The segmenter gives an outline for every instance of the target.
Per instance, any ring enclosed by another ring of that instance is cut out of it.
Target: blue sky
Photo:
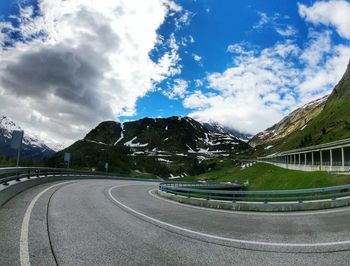
[[[70,1],[48,0],[12,0],[0,2],[0,40],[2,64],[0,68],[0,100],[4,103],[3,112],[47,141],[70,143],[83,135],[102,120],[110,119],[124,121],[148,117],[166,117],[174,115],[189,115],[201,121],[215,121],[243,132],[254,134],[270,126],[294,109],[310,101],[329,94],[345,70],[350,57],[350,1],[241,1],[221,0],[173,1],[169,0],[135,1],[101,1],[98,6],[83,0]],[[14,108],[13,102],[22,102],[22,109]],[[69,123],[69,130],[61,130],[61,125]]]
[[[175,17],[168,17],[166,21],[158,30],[158,34],[169,37],[173,33],[177,40],[187,39],[191,35],[195,41],[191,44],[188,40],[185,46],[180,44],[179,54],[181,58],[182,71],[178,77],[188,81],[187,93],[190,93],[198,89],[195,84],[196,78],[204,83],[200,89],[205,92],[211,91],[206,78],[209,72],[222,72],[233,65],[233,57],[226,49],[233,44],[241,44],[254,50],[259,51],[273,46],[277,43],[282,43],[289,39],[301,49],[308,46],[310,30],[320,33],[331,30],[331,42],[335,45],[342,44],[348,46],[350,40],[340,37],[333,28],[325,25],[311,25],[299,14],[299,5],[311,6],[318,1],[301,1],[297,3],[293,1],[227,1],[177,1],[181,6],[190,12],[190,20],[178,30],[174,25]],[[184,106],[182,100],[177,98],[171,99],[165,95],[163,91],[149,92],[146,97],[140,98],[137,103],[137,115],[130,117],[121,117],[122,120],[137,119],[147,116],[152,117],[165,117],[175,115],[189,115],[193,110]],[[321,92],[304,100],[295,95],[296,100],[295,104],[285,106],[280,114],[284,115],[304,103],[329,93],[334,84],[332,82]],[[170,78],[158,86],[164,90],[171,84]],[[280,34],[277,29],[283,30],[292,29],[291,33]],[[201,56],[200,62],[196,62],[193,57],[194,54]],[[295,62],[297,68],[302,71],[303,66]],[[157,51],[152,52],[156,58]]]

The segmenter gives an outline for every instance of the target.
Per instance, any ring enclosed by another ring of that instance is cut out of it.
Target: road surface
[[[10,200],[0,208],[0,265],[191,265],[349,265],[350,255],[350,208],[344,208],[311,212],[270,214],[242,213],[206,209],[184,205],[160,198],[153,194],[158,184],[146,182],[106,180],[79,180],[44,184],[25,191]]]

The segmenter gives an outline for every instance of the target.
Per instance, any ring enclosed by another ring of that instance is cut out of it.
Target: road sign
[[[67,152],[65,152],[64,157],[64,161],[67,162],[67,168],[69,168],[70,164],[71,154]]]
[[[71,154],[66,152],[64,155],[64,161],[66,162],[70,162]]]
[[[22,144],[24,132],[22,131],[15,130],[14,132],[13,130],[11,144],[11,148],[16,149],[20,149]]]
[[[16,165],[17,167],[19,166],[20,156],[22,145],[23,138],[24,132],[25,131],[16,130],[12,132],[12,136],[11,143],[10,147],[14,149],[17,149],[17,161]]]

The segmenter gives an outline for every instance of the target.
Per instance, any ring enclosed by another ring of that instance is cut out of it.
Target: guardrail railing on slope
[[[56,176],[60,176],[64,175],[68,176],[72,175],[81,176],[88,176],[111,177],[116,176],[128,179],[134,179],[134,178],[121,174],[115,174],[111,173],[109,174],[100,172],[96,172],[80,170],[61,168],[34,167],[9,167],[5,168],[0,168],[0,184],[7,186],[10,181],[20,181],[23,179],[30,179],[34,177]]]
[[[270,202],[298,201],[299,202],[326,199],[335,199],[350,196],[350,185],[346,185],[309,189],[285,190],[248,191],[236,190],[225,190],[205,189],[201,188],[202,184],[196,185],[179,182],[166,182],[159,184],[159,190],[169,193],[188,197],[201,198],[236,202],[237,201],[253,201],[269,203]],[[208,187],[211,184],[203,184]]]

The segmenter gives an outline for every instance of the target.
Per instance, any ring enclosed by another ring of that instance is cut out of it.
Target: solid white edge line
[[[111,193],[114,188],[122,187],[127,185],[117,185],[119,186],[114,186],[109,189],[108,193],[112,200],[116,202],[119,205],[133,213],[134,213],[146,219],[165,226],[181,231],[200,236],[213,239],[224,241],[232,242],[240,244],[260,245],[263,246],[286,247],[323,247],[341,245],[346,244],[350,244],[350,240],[335,242],[313,243],[286,243],[270,242],[266,242],[246,240],[236,239],[232,238],[222,237],[210,234],[200,232],[184,228],[179,226],[173,225],[151,217],[137,211],[127,206],[116,199]]]
[[[268,212],[264,213],[264,212],[241,211],[217,209],[207,207],[203,207],[191,205],[190,204],[182,203],[172,200],[164,198],[153,193],[153,191],[157,190],[157,188],[153,188],[148,191],[149,195],[158,199],[166,202],[184,207],[189,208],[204,210],[214,212],[228,213],[234,215],[266,216],[301,216],[314,215],[329,214],[334,213],[349,212],[350,211],[350,207],[340,207],[335,209],[329,210],[302,211],[290,212],[280,212],[274,213]]]
[[[49,190],[54,187],[64,184],[69,183],[73,183],[71,182],[61,182],[63,183],[56,184],[49,187],[45,189],[35,196],[27,208],[22,222],[20,240],[20,262],[21,266],[30,266],[29,245],[28,241],[30,217],[33,209],[36,203],[41,196]]]

